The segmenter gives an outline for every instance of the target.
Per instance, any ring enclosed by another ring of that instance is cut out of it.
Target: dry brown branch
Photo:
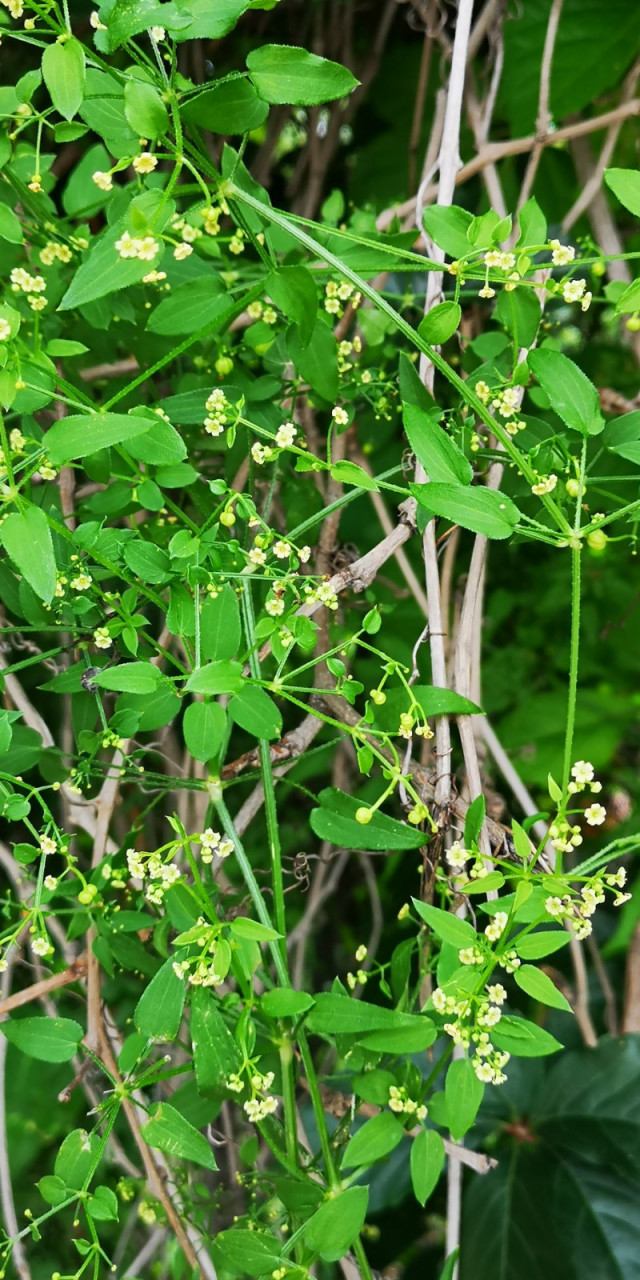
[[[30,985],[29,987],[5,997],[0,1000],[0,1015],[4,1015],[13,1009],[39,999],[53,991],[80,980],[86,975],[87,969],[86,955],[80,955],[68,968],[45,979]]]
[[[456,186],[481,172],[487,164],[494,164],[505,158],[516,155],[528,154],[537,141],[544,147],[559,144],[606,129],[617,122],[629,119],[640,114],[640,98],[635,98],[597,116],[561,127],[539,139],[532,135],[503,142],[488,143],[484,150],[460,168],[456,176]],[[378,230],[386,230],[395,219],[401,220],[415,215],[416,197],[410,199],[383,212],[378,218],[376,223]],[[423,192],[425,201],[432,199],[438,191],[434,183]]]

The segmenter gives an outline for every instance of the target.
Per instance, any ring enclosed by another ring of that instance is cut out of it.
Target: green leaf
[[[347,96],[359,83],[347,68],[298,47],[267,44],[251,51],[247,58],[247,69],[258,93],[267,102],[277,104],[315,105]]]
[[[636,170],[611,168],[604,171],[605,182],[623,206],[635,215],[640,217],[640,173]]]
[[[89,1134],[85,1129],[74,1129],[65,1136],[56,1155],[54,1169],[54,1176],[60,1179],[67,1187],[76,1190],[83,1187],[95,1167],[100,1150],[100,1139],[97,1133]]]
[[[368,474],[362,467],[345,459],[333,465],[330,469],[330,474],[333,479],[339,482],[355,485],[367,491],[378,491],[379,487],[375,479]]]
[[[390,1112],[384,1111],[365,1122],[353,1135],[347,1145],[341,1163],[341,1168],[348,1169],[364,1165],[368,1166],[383,1158],[396,1148],[404,1135],[404,1128]]]
[[[152,1110],[151,1118],[146,1124],[141,1126],[141,1133],[147,1145],[161,1150],[172,1157],[183,1159],[213,1171],[218,1169],[213,1152],[206,1138],[178,1111],[168,1103],[162,1102]]]
[[[279,738],[282,733],[282,716],[273,699],[260,687],[246,684],[230,701],[228,711],[232,720],[247,732],[256,738],[271,740]]]
[[[418,335],[431,346],[439,346],[449,340],[458,329],[462,316],[460,305],[452,301],[446,301],[436,305],[430,309],[418,326]]]
[[[30,505],[21,511],[9,514],[0,526],[0,541],[18,570],[37,596],[48,604],[52,601],[56,585],[56,566],[50,529],[45,515],[41,508]]]
[[[451,521],[461,527],[494,539],[505,539],[511,535],[520,517],[520,512],[510,498],[498,491],[482,486],[467,487],[445,483],[431,483],[426,485],[410,484],[409,488],[421,506],[431,514]]]
[[[134,132],[149,139],[155,139],[164,134],[169,125],[169,113],[158,91],[152,84],[134,78],[126,80],[124,88],[124,103],[126,119]]]
[[[210,0],[187,0],[187,4],[180,2],[180,11],[191,16],[190,25],[185,29],[175,33],[175,38],[180,41],[187,39],[219,39],[232,30],[241,14],[251,7],[250,0],[217,0],[213,6]]]
[[[444,1166],[445,1154],[443,1140],[438,1131],[422,1129],[412,1142],[410,1165],[413,1190],[417,1201],[423,1207],[439,1181]]]
[[[252,83],[244,77],[236,77],[219,83],[188,99],[181,107],[181,114],[188,123],[215,133],[230,136],[252,131],[264,123],[269,111],[268,105],[257,93]]]
[[[548,975],[534,966],[524,965],[515,970],[514,976],[516,984],[523,991],[536,1000],[548,1006],[572,1013],[572,1008],[569,1002],[556,986]]]
[[[312,810],[310,817],[310,827],[319,838],[348,849],[383,851],[390,851],[420,847],[424,842],[425,836],[408,826],[376,810],[369,823],[363,824],[356,820],[355,813],[362,806],[358,799],[333,788],[326,788],[318,796],[320,807]]]
[[[564,1046],[552,1035],[528,1020],[510,1015],[503,1015],[500,1023],[491,1030],[491,1039],[498,1048],[507,1051],[514,1057],[539,1057],[554,1053]]]
[[[271,1276],[274,1270],[278,1269],[280,1263],[288,1261],[281,1258],[279,1244],[271,1234],[255,1230],[232,1228],[218,1234],[213,1242],[212,1249],[213,1262],[219,1271],[242,1277],[251,1276]]]
[[[333,332],[323,320],[317,319],[315,323],[310,341],[306,344],[302,343],[297,326],[287,331],[286,344],[288,352],[297,372],[321,398],[333,404],[338,397],[339,379],[337,364],[337,345]]]
[[[112,1221],[118,1219],[119,1204],[115,1192],[110,1188],[104,1185],[98,1185],[95,1189],[87,1204],[87,1211],[90,1218],[97,1221]]]
[[[60,1063],[70,1061],[77,1052],[84,1033],[83,1029],[76,1021],[59,1017],[36,1017],[8,1019],[0,1023],[0,1032],[7,1040],[28,1057],[51,1063]]]
[[[317,995],[314,1006],[304,1022],[309,1031],[327,1035],[364,1035],[378,1031],[393,1033],[407,1028],[412,1030],[423,1023],[432,1026],[431,1021],[422,1015],[407,1014],[387,1007],[374,1005],[362,1000],[357,1000],[339,992],[322,992]]]
[[[210,695],[228,694],[235,693],[242,688],[244,682],[241,663],[229,660],[218,660],[207,664],[192,673],[186,683],[185,688],[190,691]]]
[[[69,1194],[68,1188],[62,1179],[54,1175],[45,1175],[36,1183],[41,1195],[47,1204],[52,1206],[56,1206],[68,1198]]]
[[[270,991],[264,993],[260,1000],[260,1006],[262,1010],[268,1017],[277,1018],[296,1018],[314,1005],[313,997],[304,992],[287,989],[275,988]]]
[[[23,236],[22,225],[12,209],[7,204],[0,204],[0,239],[5,240],[11,243],[19,244],[23,243]]]
[[[100,19],[108,29],[96,31],[95,42],[100,52],[111,53],[133,36],[137,35],[155,25],[164,27],[173,35],[178,36],[181,31],[191,33],[192,16],[175,3],[161,3],[157,0],[103,0],[99,10]]]
[[[304,1242],[312,1252],[328,1262],[338,1261],[343,1257],[358,1236],[365,1220],[368,1201],[368,1187],[358,1186],[341,1191],[325,1202],[308,1220],[303,1232]]]
[[[473,477],[472,467],[462,451],[441,425],[428,413],[413,404],[405,403],[403,407],[403,420],[404,428],[412,450],[431,481],[469,485]]]
[[[297,325],[302,348],[308,344],[312,336],[318,308],[318,297],[316,284],[310,271],[302,265],[284,266],[270,274],[265,281],[265,293],[288,319],[292,320]]]
[[[470,805],[465,816],[464,837],[464,844],[467,848],[476,843],[480,834],[485,818],[486,806],[484,796],[481,794],[474,799]]]
[[[181,462],[187,454],[187,447],[182,437],[170,423],[155,415],[150,421],[149,430],[142,435],[131,438],[123,443],[124,450],[131,456],[143,462],[156,466],[166,465]]]
[[[499,294],[493,317],[504,327],[517,348],[531,347],[536,339],[542,315],[540,303],[534,291],[526,287],[521,287],[511,291],[502,290]]]
[[[419,1020],[415,1020],[413,1025],[407,1025],[390,1029],[381,1029],[368,1033],[359,1039],[359,1043],[366,1049],[376,1052],[399,1054],[410,1054],[422,1052],[433,1044],[436,1038],[436,1031],[434,1026],[428,1018],[422,1016]]]
[[[217,660],[232,659],[238,651],[242,637],[242,631],[238,601],[235,591],[227,583],[215,598],[207,597],[202,606],[201,615],[201,649],[203,658]]]
[[[640,279],[636,279],[623,290],[617,298],[615,308],[616,315],[624,314],[637,311],[640,307]]]
[[[66,120],[71,120],[77,112],[83,101],[85,89],[85,58],[83,46],[74,36],[67,36],[62,43],[57,41],[47,46],[42,57],[42,74],[54,106]]]
[[[259,922],[246,917],[236,917],[231,922],[229,927],[231,934],[237,937],[251,941],[264,942],[277,940],[281,935],[275,930]]]
[[[521,250],[529,246],[545,244],[547,239],[547,221],[535,198],[531,196],[518,212],[518,222],[519,236],[516,247]]]
[[[100,687],[112,691],[143,694],[154,692],[159,682],[165,679],[162,673],[149,662],[133,662],[119,664],[113,667],[106,668],[98,672],[92,677],[92,681]]]
[[[460,1058],[450,1063],[447,1072],[445,1084],[445,1096],[449,1129],[454,1140],[459,1141],[474,1123],[484,1094],[484,1086],[477,1077],[471,1062],[468,1058]]]
[[[156,973],[138,1001],[134,1013],[134,1022],[137,1030],[155,1043],[163,1043],[172,1041],[177,1037],[181,1023],[186,991],[185,982],[174,973],[172,960],[167,960]]]
[[[467,211],[455,205],[447,207],[434,204],[425,209],[423,215],[423,224],[430,238],[453,259],[457,259],[469,253],[470,247],[467,234],[473,220],[472,215]]]
[[[223,744],[226,733],[226,713],[218,703],[208,703],[194,702],[187,707],[183,721],[183,733],[186,746],[190,753],[195,759],[205,763],[217,757]]]
[[[158,584],[166,581],[170,575],[171,563],[167,554],[153,543],[138,539],[126,543],[124,551],[124,559],[127,566],[142,582],[153,584]]]
[[[467,948],[477,943],[477,932],[469,922],[452,913],[412,898],[413,905],[419,915],[440,940],[453,946],[458,949]]]
[[[568,427],[586,435],[596,435],[604,429],[604,419],[599,409],[598,391],[578,366],[564,355],[545,347],[531,352],[528,357],[529,367],[549,399],[551,407]]]
[[[148,431],[152,424],[151,419],[143,416],[113,413],[74,415],[55,421],[47,433],[46,440],[47,454],[54,465],[61,465],[73,459],[84,457]]]
[[[191,1007],[190,1030],[193,1047],[193,1057],[196,1081],[199,1092],[204,1094],[226,1092],[225,1082],[231,1074],[238,1071],[242,1062],[240,1051],[220,1011],[218,1003],[212,992],[204,988],[195,986],[191,990]]]
[[[453,690],[419,684],[412,686],[412,694],[426,717],[431,718],[442,715],[484,714],[478,706]],[[408,699],[406,690],[399,688],[389,690],[384,705],[375,707],[375,724],[389,732],[396,732],[400,722],[400,714],[408,710]]]
[[[223,294],[221,281],[211,274],[203,276],[179,285],[153,309],[147,322],[147,330],[152,333],[167,335],[190,334],[222,317],[228,309],[228,298]],[[203,404],[207,393],[203,393],[199,420],[203,421],[206,411]]]

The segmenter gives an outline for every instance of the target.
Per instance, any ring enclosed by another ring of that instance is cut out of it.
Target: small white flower
[[[110,173],[102,171],[95,171],[92,175],[92,180],[99,189],[105,192],[111,191],[113,187],[113,181],[112,176]]]
[[[462,847],[459,841],[455,841],[446,854],[446,859],[449,865],[454,868],[464,868],[472,856],[467,850]]]
[[[557,484],[557,476],[553,473],[548,476],[541,478],[531,486],[531,492],[537,496],[541,496],[552,492],[555,488]]]
[[[98,649],[107,649],[111,647],[113,643],[113,640],[109,632],[108,627],[98,627],[93,634],[93,639],[95,644]]]
[[[33,939],[30,946],[35,954],[41,957],[45,957],[53,953],[53,948],[47,936],[41,936]]]
[[[175,247],[173,254],[174,258],[178,261],[181,261],[185,259],[193,253],[193,249],[190,244],[183,242]]]
[[[506,912],[498,911],[491,921],[486,927],[484,931],[486,937],[491,941],[498,941],[506,927],[508,920],[508,915]]]
[[[601,825],[606,820],[606,809],[601,804],[593,803],[584,811],[584,816],[588,825],[593,826]]]
[[[335,406],[332,410],[331,416],[337,425],[346,425],[348,422],[348,414],[345,409],[340,406]]]
[[[546,912],[550,915],[557,918],[565,914],[565,905],[562,899],[556,896],[551,896],[546,899],[544,904]]]
[[[53,855],[57,850],[58,846],[56,840],[46,835],[41,836],[39,841],[41,852],[46,855]]]
[[[593,781],[594,777],[594,766],[589,762],[579,760],[573,766],[571,771],[572,776],[579,785],[582,786]]]
[[[94,30],[107,30],[106,26],[100,19],[99,12],[95,10],[91,12],[89,21],[91,26]]]
[[[290,422],[286,422],[279,427],[276,433],[275,440],[276,444],[282,448],[287,448],[294,444],[297,433],[295,426]]]
[[[11,330],[10,326],[8,322],[5,318],[0,318],[0,341],[5,341],[9,338],[11,334]]]
[[[563,246],[558,239],[553,239],[549,241],[549,246],[552,251],[552,263],[556,266],[563,266],[568,264],[574,260],[575,256],[575,249],[571,246]]]
[[[577,279],[565,283],[562,287],[562,295],[565,302],[569,303],[573,303],[581,300],[586,290],[586,279]]]
[[[157,157],[148,151],[143,151],[133,159],[132,163],[133,167],[137,173],[145,175],[154,171],[158,163]]]
[[[150,35],[156,42],[160,42],[165,39],[166,33],[164,27],[160,26],[152,26],[150,29]]]

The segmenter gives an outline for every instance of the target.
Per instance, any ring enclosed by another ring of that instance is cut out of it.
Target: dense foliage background
[[[0,737],[3,1067],[0,1166],[7,1276],[231,1276],[460,1277],[464,1280],[640,1277],[640,897],[634,860],[639,784],[637,581],[640,338],[638,137],[640,32],[634,0],[485,0],[474,5],[462,81],[450,72],[463,5],[437,0],[105,0],[101,7],[3,0],[0,105],[0,399],[2,403]],[[505,966],[507,1082],[485,1087],[450,1049],[431,994],[460,973],[456,956],[504,905],[510,921],[551,933],[550,895],[572,893],[572,865],[595,856],[582,878],[625,867],[628,895],[610,892],[587,931],[531,952],[542,976],[529,987]],[[593,764],[607,818],[584,823],[563,869],[544,861],[549,821],[569,803],[569,764]],[[489,899],[473,897],[444,854],[455,839],[492,867]],[[519,1018],[534,1029],[530,1048],[514,1047]],[[452,117],[452,83],[462,85],[459,132]],[[432,906],[457,913],[451,937]],[[454,200],[442,188],[447,166],[456,174]],[[514,409],[499,416],[505,387],[515,392]],[[579,638],[579,697],[571,725]]]

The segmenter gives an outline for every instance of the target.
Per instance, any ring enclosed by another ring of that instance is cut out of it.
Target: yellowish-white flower
[[[157,157],[148,151],[143,151],[133,159],[132,163],[133,167],[138,174],[145,175],[154,171],[158,163]]]
[[[574,260],[575,256],[575,249],[571,246],[562,245],[558,239],[553,239],[549,241],[549,246],[552,251],[552,263],[556,266],[563,266],[568,264]]]
[[[600,803],[592,803],[584,812],[584,816],[588,825],[593,826],[601,825],[606,820],[606,809]]]
[[[193,250],[192,246],[187,243],[183,242],[174,248],[173,255],[177,261],[182,261],[192,254]]]
[[[111,173],[97,170],[92,175],[92,180],[99,189],[105,192],[111,191],[113,187],[113,181]]]
[[[8,322],[5,318],[0,318],[0,341],[6,341],[11,335],[11,328]]]
[[[295,426],[290,422],[286,422],[277,429],[275,440],[276,444],[282,448],[287,448],[294,444],[297,433]]]

